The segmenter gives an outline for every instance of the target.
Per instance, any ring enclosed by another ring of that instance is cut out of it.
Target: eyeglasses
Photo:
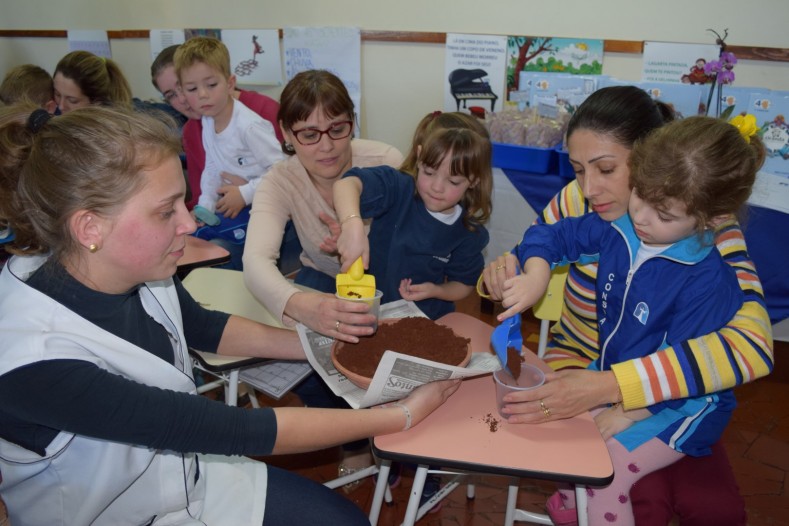
[[[328,135],[330,139],[335,140],[343,139],[351,135],[353,128],[353,121],[348,120],[335,123],[325,130],[321,130],[314,128],[306,128],[298,130],[292,130],[293,135],[300,144],[305,146],[315,144],[319,142],[324,134]]]
[[[182,89],[179,87],[174,88],[176,89],[169,90],[163,94],[164,101],[171,105],[172,100],[182,95]]]

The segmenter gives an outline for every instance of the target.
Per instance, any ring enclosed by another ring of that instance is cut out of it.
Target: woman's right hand
[[[311,329],[326,336],[350,343],[357,343],[360,336],[368,336],[373,334],[374,315],[368,312],[370,308],[366,303],[360,303],[342,300],[330,294],[315,292],[298,292],[289,298],[285,311],[288,316],[302,323]]]
[[[516,276],[518,272],[519,264],[516,257],[510,252],[499,257],[488,265],[483,270],[482,277],[484,286],[491,299],[495,301],[501,301],[503,297],[504,284],[506,280]]]
[[[400,400],[400,403],[406,405],[411,413],[412,419],[411,426],[415,426],[441,405],[459,388],[461,380],[458,378],[453,380],[447,380],[431,382],[418,387],[411,392],[408,397]]]

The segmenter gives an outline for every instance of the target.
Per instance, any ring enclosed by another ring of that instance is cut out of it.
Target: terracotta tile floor
[[[756,382],[742,386],[736,391],[739,404],[732,421],[724,436],[724,441],[747,507],[749,524],[753,526],[789,524],[789,490],[785,487],[789,462],[789,396],[789,366],[779,359],[773,374]],[[482,526],[503,524],[507,482],[507,478],[491,476],[472,476],[476,486],[476,498],[470,501],[465,498],[465,486],[456,489],[446,500],[441,510],[422,519],[418,524],[426,526],[447,526],[451,525]],[[296,471],[317,481],[323,482],[336,478],[339,450],[333,449],[303,455],[267,458],[270,463]],[[543,513],[545,500],[554,490],[553,483],[530,479],[521,479],[518,508]],[[413,473],[407,470],[399,487],[393,491],[394,503],[382,508],[379,524],[385,526],[400,524],[405,511]],[[369,511],[374,486],[370,479],[347,496],[365,510]],[[492,316],[481,312],[478,300],[473,298],[459,304],[458,310],[476,316],[489,323],[494,323]],[[524,317],[524,339],[536,349],[537,320]],[[775,353],[780,358],[783,352],[789,352],[789,344],[777,341]],[[286,396],[279,404],[298,405],[298,398]],[[260,402],[266,405],[272,403],[261,395]]]

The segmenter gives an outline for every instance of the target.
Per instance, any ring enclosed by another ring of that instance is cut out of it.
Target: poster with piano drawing
[[[505,66],[507,37],[499,36],[448,33],[446,38],[445,61],[446,82],[445,86],[444,111],[461,111],[474,114],[484,118],[485,112],[493,112],[501,108],[501,102],[504,98],[505,88]]]

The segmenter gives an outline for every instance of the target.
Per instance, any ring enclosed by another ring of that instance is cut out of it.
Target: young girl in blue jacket
[[[596,288],[601,354],[589,368],[605,371],[611,364],[651,354],[654,350],[711,332],[723,326],[740,307],[744,299],[734,271],[723,260],[712,242],[712,227],[736,214],[747,200],[765,152],[749,116],[739,116],[730,123],[707,117],[693,117],[667,124],[636,145],[630,155],[631,189],[628,214],[610,223],[593,214],[530,227],[515,252],[524,272],[504,283],[502,316],[509,316],[534,304],[546,290],[552,266],[585,260],[600,262]],[[634,524],[628,491],[639,478],[681,459],[682,455],[704,456],[719,438],[735,406],[734,394],[728,390],[709,395],[658,403],[642,410],[626,411],[618,404],[595,411],[595,420],[608,445],[616,473],[609,487],[591,489],[587,512],[590,524]],[[549,501],[549,512],[561,523],[575,515],[572,492],[562,493]],[[705,371],[685,371],[686,378],[703,375]]]
[[[482,225],[490,216],[492,181],[490,140],[470,128],[451,128],[434,130],[417,149],[416,172],[411,174],[389,167],[355,168],[350,170],[335,184],[333,192],[334,205],[341,223],[341,233],[337,243],[344,272],[360,255],[369,272],[375,275],[378,288],[383,291],[383,302],[390,302],[401,298],[415,301],[418,307],[433,320],[454,310],[454,303],[471,293],[484,263],[482,252],[489,240],[488,232]],[[369,238],[365,232],[365,224],[372,217]]]

